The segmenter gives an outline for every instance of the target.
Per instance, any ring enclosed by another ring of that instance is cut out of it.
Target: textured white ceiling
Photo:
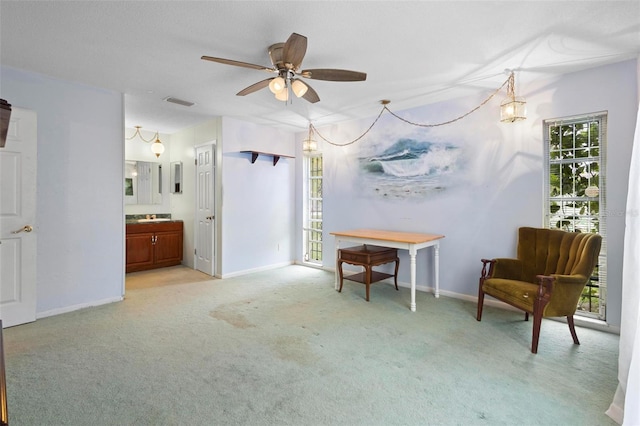
[[[125,93],[125,125],[171,133],[221,114],[270,125],[303,131],[311,119],[318,126],[354,118],[375,116],[380,110],[379,100],[389,99],[396,110],[499,87],[507,76],[505,69],[515,69],[518,82],[527,82],[541,76],[569,72],[635,57],[640,53],[640,1],[308,1],[43,1],[0,1],[0,64]],[[339,68],[367,72],[367,81],[350,83],[308,80],[322,100],[314,105],[297,98],[289,105],[275,100],[267,89],[242,97],[234,96],[238,91],[270,75],[263,72],[200,60],[204,54],[269,66],[268,45],[286,40],[293,31],[308,37],[308,47],[302,68]],[[197,103],[189,108],[163,102],[167,95]]]

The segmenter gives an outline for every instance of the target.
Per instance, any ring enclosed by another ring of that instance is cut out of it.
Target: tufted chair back
[[[517,258],[522,261],[522,281],[536,283],[538,275],[553,276],[551,275],[582,276],[586,285],[597,263],[601,244],[601,236],[597,234],[568,232],[556,229],[549,229],[522,227],[519,231]],[[546,306],[544,312],[545,317],[572,315],[575,311],[584,286],[556,286],[554,296]]]
[[[562,275],[578,275],[589,276],[592,272],[597,263],[601,240],[598,234],[567,232],[555,229],[546,229],[522,227],[519,232],[517,256],[523,263],[523,281],[536,282],[536,276],[557,274]]]

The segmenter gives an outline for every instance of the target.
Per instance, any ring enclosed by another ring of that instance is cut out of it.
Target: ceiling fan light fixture
[[[280,101],[287,102],[289,99],[289,92],[286,88],[282,90],[275,94],[275,98]]]
[[[296,96],[297,97],[299,98],[305,95],[308,90],[308,86],[304,83],[302,81],[295,79],[292,83],[292,90]]]
[[[270,83],[269,84],[269,89],[270,89],[272,93],[277,94],[283,91],[286,86],[286,84],[285,80],[281,77],[277,77],[273,79],[272,79]]]
[[[296,84],[297,76],[317,80],[350,82],[366,80],[366,73],[340,69],[325,68],[301,70],[301,65],[307,51],[307,37],[293,32],[285,42],[272,44],[268,49],[269,56],[273,65],[270,67],[229,59],[203,55],[201,59],[218,63],[256,70],[269,72],[273,76],[253,84],[238,92],[236,96],[244,96],[268,87],[278,100],[289,102],[292,98],[290,93],[281,93],[292,91],[296,97],[301,98],[310,103],[320,102],[319,96],[311,86],[301,82]]]

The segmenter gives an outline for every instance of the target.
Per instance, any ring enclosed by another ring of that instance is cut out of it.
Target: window
[[[304,257],[305,262],[322,265],[323,248],[322,245],[322,213],[323,159],[321,154],[305,156],[305,181],[304,190],[305,196],[303,237]]]
[[[606,112],[587,116],[573,117],[565,119],[548,120],[544,121],[545,137],[545,226],[549,228],[557,228],[573,232],[585,232],[598,233],[603,237],[603,241],[597,268],[584,290],[575,314],[606,320],[606,225],[605,190]]]

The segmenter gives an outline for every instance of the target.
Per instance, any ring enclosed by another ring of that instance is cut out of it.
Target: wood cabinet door
[[[183,239],[182,232],[170,231],[165,232],[156,232],[155,255],[155,262],[157,266],[162,266],[166,264],[175,265],[181,263],[183,251]]]
[[[126,272],[130,272],[148,269],[154,264],[154,244],[153,246],[154,233],[141,233],[139,234],[135,234],[127,235],[126,240]]]

